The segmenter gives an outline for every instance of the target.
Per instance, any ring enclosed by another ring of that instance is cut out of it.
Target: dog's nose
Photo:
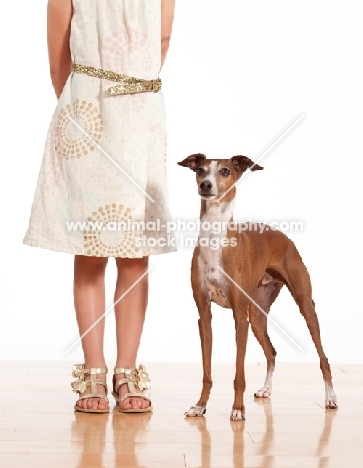
[[[212,183],[208,180],[203,180],[200,184],[200,189],[204,192],[211,191],[212,187]]]

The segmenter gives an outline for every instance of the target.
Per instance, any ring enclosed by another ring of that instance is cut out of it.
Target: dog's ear
[[[188,167],[195,172],[197,167],[201,166],[204,162],[206,158],[207,157],[203,154],[199,153],[198,154],[194,154],[187,157],[187,158],[180,162],[178,162],[178,165],[180,165],[184,167]]]
[[[239,155],[238,155],[231,158],[232,163],[237,172],[245,172],[248,168],[252,171],[261,170],[264,168],[260,166],[252,161],[252,160],[245,156]]]

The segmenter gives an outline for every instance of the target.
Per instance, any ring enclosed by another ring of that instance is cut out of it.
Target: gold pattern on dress
[[[108,93],[111,95],[130,94],[144,92],[152,92],[156,93],[161,90],[162,82],[160,78],[153,80],[146,80],[127,76],[127,75],[120,74],[110,71],[95,68],[90,66],[86,66],[73,63],[72,66],[72,71],[77,73],[84,74],[89,76],[116,82],[121,84],[108,88]]]
[[[95,149],[94,142],[98,143],[102,136],[103,130],[103,119],[98,108],[91,103],[78,99],[73,104],[69,104],[60,111],[55,129],[55,150],[59,155],[68,159],[80,158],[87,155]],[[69,118],[70,117],[76,121],[93,141],[90,141],[77,127]]]
[[[135,239],[138,235],[137,231],[131,229],[134,223],[139,223],[139,221],[133,219],[131,212],[131,208],[113,203],[100,208],[87,219],[89,229],[83,231],[84,245],[87,256],[112,257],[136,257],[136,254],[139,250],[135,243]]]

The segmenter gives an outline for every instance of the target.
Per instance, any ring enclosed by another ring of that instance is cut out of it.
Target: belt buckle
[[[161,81],[159,78],[155,80],[152,80],[152,92],[156,93],[160,91],[161,87]]]

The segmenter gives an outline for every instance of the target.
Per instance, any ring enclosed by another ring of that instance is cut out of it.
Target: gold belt
[[[84,74],[89,76],[121,83],[118,85],[110,87],[107,90],[110,95],[116,95],[137,93],[144,92],[152,92],[157,93],[161,88],[162,82],[160,78],[153,80],[147,80],[131,77],[113,72],[95,68],[90,66],[86,66],[73,63],[72,66],[72,71],[77,73]]]

